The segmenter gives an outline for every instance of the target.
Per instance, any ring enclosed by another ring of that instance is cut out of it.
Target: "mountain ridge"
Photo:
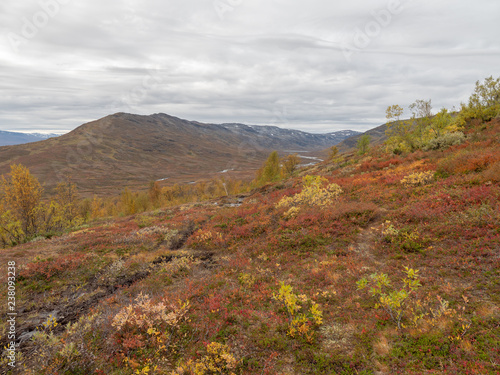
[[[8,146],[29,143],[36,142],[51,138],[60,136],[60,134],[50,133],[51,134],[33,133],[28,133],[5,131],[0,131],[0,146]]]
[[[229,170],[232,178],[250,178],[271,151],[276,150],[286,154],[288,150],[303,152],[318,152],[339,142],[347,135],[343,130],[340,134],[318,135],[301,131],[255,125],[233,124],[211,124],[187,120],[161,113],[150,115],[137,115],[119,112],[82,125],[64,135],[41,142],[0,148],[0,174],[9,173],[9,164],[20,163],[27,166],[44,184],[47,190],[51,190],[67,175],[72,176],[80,191],[89,194],[103,191],[110,194],[118,192],[125,187],[144,188],[149,181],[166,180],[173,183],[185,183],[214,176],[217,172]]]

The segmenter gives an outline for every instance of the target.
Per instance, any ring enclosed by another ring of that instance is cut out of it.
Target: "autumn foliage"
[[[225,180],[228,195],[219,179],[201,188],[208,200],[202,201],[192,185],[183,188],[151,186],[143,195],[128,191],[112,203],[94,196],[85,208],[96,218],[112,207],[118,217],[94,222],[3,250],[1,256],[17,263],[17,330],[23,336],[17,368],[12,374],[126,374],[133,375],[228,374],[235,375],[258,374],[497,374],[500,361],[500,291],[498,282],[500,275],[500,187],[498,177],[500,120],[467,121],[459,130],[465,137],[459,144],[395,151],[373,146],[362,155],[350,153],[302,170],[238,196],[231,195],[230,183]],[[38,230],[53,222],[46,210],[52,203],[64,223],[69,221],[74,194],[68,184],[52,202],[41,199],[35,207],[45,214],[37,218]],[[23,234],[22,217],[9,200],[2,200],[4,215],[10,215]],[[211,189],[218,190],[225,199],[213,198]],[[126,216],[122,209],[135,207],[135,213]],[[68,224],[78,226],[78,216]]]

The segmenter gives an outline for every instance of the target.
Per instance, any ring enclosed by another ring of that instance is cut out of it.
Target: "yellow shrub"
[[[194,266],[202,262],[198,259],[196,259],[192,256],[184,256],[182,257],[177,257],[173,258],[170,262],[166,263],[160,270],[160,272],[166,272],[171,276],[175,276],[180,273],[189,271]]]
[[[239,283],[243,286],[250,287],[254,285],[256,280],[255,276],[251,275],[253,274],[245,273],[240,273],[238,277],[238,279]]]
[[[215,342],[213,342],[207,345],[207,354],[195,362],[189,361],[185,364],[179,365],[177,369],[170,373],[173,375],[217,375],[215,374],[235,375],[235,372],[240,362],[231,354],[227,345],[222,344]]]
[[[425,185],[433,180],[435,172],[433,171],[428,171],[424,172],[417,172],[404,177],[400,182],[406,187],[411,186]]]
[[[324,206],[332,204],[335,199],[343,192],[340,186],[334,183],[326,185],[329,181],[325,178],[320,176],[312,176],[308,175],[303,178],[303,183],[304,187],[302,192],[289,197],[284,197],[277,203],[276,208],[301,205]]]
[[[323,321],[323,314],[318,304],[310,300],[304,295],[297,295],[293,292],[293,288],[289,285],[287,285],[282,282],[278,294],[273,294],[273,299],[282,302],[287,312],[289,324],[288,335],[292,337],[301,337],[312,343],[314,339],[314,329],[320,326]],[[308,302],[309,308],[305,307]]]
[[[290,209],[283,214],[283,218],[287,220],[290,219],[294,218],[297,216],[300,211],[301,210],[297,207],[291,207]]]
[[[149,329],[158,324],[165,323],[169,326],[176,327],[184,317],[187,312],[189,306],[189,302],[184,303],[177,307],[173,307],[172,311],[168,312],[167,306],[162,302],[155,304],[153,303],[148,295],[143,295],[142,291],[135,300],[135,303],[121,309],[117,315],[113,319],[112,326],[119,330],[120,330],[126,325],[130,325],[145,329]]]
[[[197,242],[204,242],[206,243],[214,240],[221,241],[222,241],[222,234],[217,232],[215,232],[215,234],[210,231],[208,231],[198,230],[198,231],[195,235]]]

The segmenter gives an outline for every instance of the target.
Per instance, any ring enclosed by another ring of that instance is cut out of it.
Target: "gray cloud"
[[[500,5],[496,0],[485,0],[478,4],[459,3],[455,1],[363,0],[342,3],[320,0],[304,2],[277,0],[174,0],[167,2],[152,0],[77,1],[73,0],[4,0],[0,5],[0,130],[61,132],[70,130],[81,124],[118,111],[146,114],[163,112],[188,119],[206,122],[238,122],[274,125],[317,132],[324,132],[344,129],[365,130],[383,123],[386,106],[397,103],[405,107],[416,99],[432,99],[435,110],[459,105],[472,92],[475,82],[491,75],[497,77],[500,56],[498,16]]]

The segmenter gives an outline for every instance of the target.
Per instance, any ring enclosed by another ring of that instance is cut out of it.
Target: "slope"
[[[301,172],[300,176],[255,190],[249,195],[181,206],[100,223],[63,236],[31,242],[0,252],[3,263],[14,262],[19,276],[16,283],[17,341],[21,342],[18,366],[12,373],[31,373],[141,374],[358,374],[498,374],[500,359],[500,230],[500,121],[470,124],[463,129],[467,139],[460,145],[396,156],[374,148],[365,156],[348,157],[341,166],[326,162]],[[361,286],[378,282],[370,292]],[[0,311],[5,316],[8,305],[4,304]],[[2,346],[9,342],[4,334]]]
[[[370,136],[370,146],[377,146],[383,144],[387,138],[385,132],[387,128],[387,124],[383,124],[365,132],[364,133],[356,134],[345,139],[338,143],[337,146],[340,152],[352,151],[356,148],[358,140],[361,136],[366,134]]]
[[[249,126],[238,124],[206,124],[184,120],[164,114],[145,116],[118,113],[83,125],[63,136],[37,143],[0,148],[0,174],[7,173],[11,163],[21,163],[29,168],[43,183],[49,191],[66,175],[70,174],[82,193],[115,193],[126,186],[144,188],[149,181],[161,179],[185,183],[199,179],[211,177],[222,171],[231,171],[233,177],[239,178],[251,176],[271,150],[308,152],[322,149],[340,141],[352,132],[342,132],[323,135],[281,129],[276,127]]]

